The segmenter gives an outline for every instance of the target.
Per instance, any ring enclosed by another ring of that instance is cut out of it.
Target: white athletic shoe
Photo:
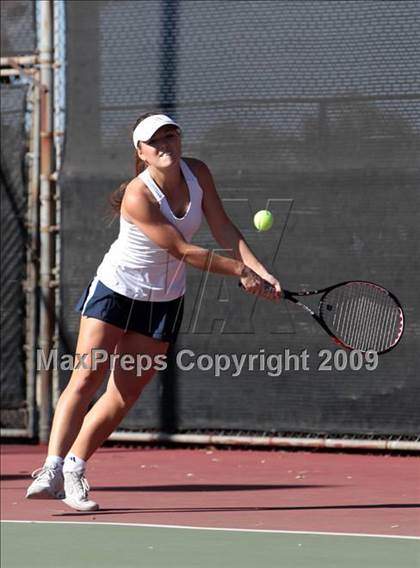
[[[32,473],[33,481],[27,490],[26,498],[31,499],[62,499],[65,497],[64,488],[64,480],[62,470],[61,468],[55,468],[44,465],[43,467],[36,470]]]
[[[64,484],[65,498],[63,502],[73,509],[80,511],[91,511],[99,509],[99,505],[95,502],[88,499],[88,492],[90,488],[86,478],[85,478],[83,473],[71,472],[64,472]]]

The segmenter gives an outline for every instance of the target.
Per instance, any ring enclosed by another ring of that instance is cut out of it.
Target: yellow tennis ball
[[[274,219],[272,213],[267,210],[261,210],[254,215],[254,226],[260,231],[267,231],[272,227]]]

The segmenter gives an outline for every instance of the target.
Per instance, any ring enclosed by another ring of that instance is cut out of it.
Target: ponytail
[[[116,189],[111,193],[110,198],[110,203],[113,215],[115,217],[120,215],[121,206],[124,195],[129,182],[128,181],[123,183]]]
[[[125,191],[131,180],[122,183],[119,187],[112,192],[110,196],[110,203],[113,215],[116,216],[120,215],[121,206],[125,192]],[[136,151],[135,158],[135,176],[137,177],[146,167],[146,163],[140,158]]]

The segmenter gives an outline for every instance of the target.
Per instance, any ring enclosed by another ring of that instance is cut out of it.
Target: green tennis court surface
[[[296,533],[166,527],[101,524],[53,523],[34,522],[26,523],[3,522],[1,530],[2,541],[1,568],[100,568],[126,568],[130,567],[159,568],[258,568],[377,568],[412,568],[420,566],[420,539],[397,537]]]

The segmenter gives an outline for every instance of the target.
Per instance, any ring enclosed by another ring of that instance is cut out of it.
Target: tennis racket
[[[404,327],[404,313],[400,303],[393,293],[377,284],[366,281],[347,281],[319,290],[293,292],[286,290],[282,290],[282,297],[298,305],[313,317],[330,336],[340,345],[349,349],[359,350],[363,352],[374,351],[380,354],[387,352],[394,348],[402,338]],[[300,301],[301,298],[313,295],[321,295],[318,306],[318,313]]]

